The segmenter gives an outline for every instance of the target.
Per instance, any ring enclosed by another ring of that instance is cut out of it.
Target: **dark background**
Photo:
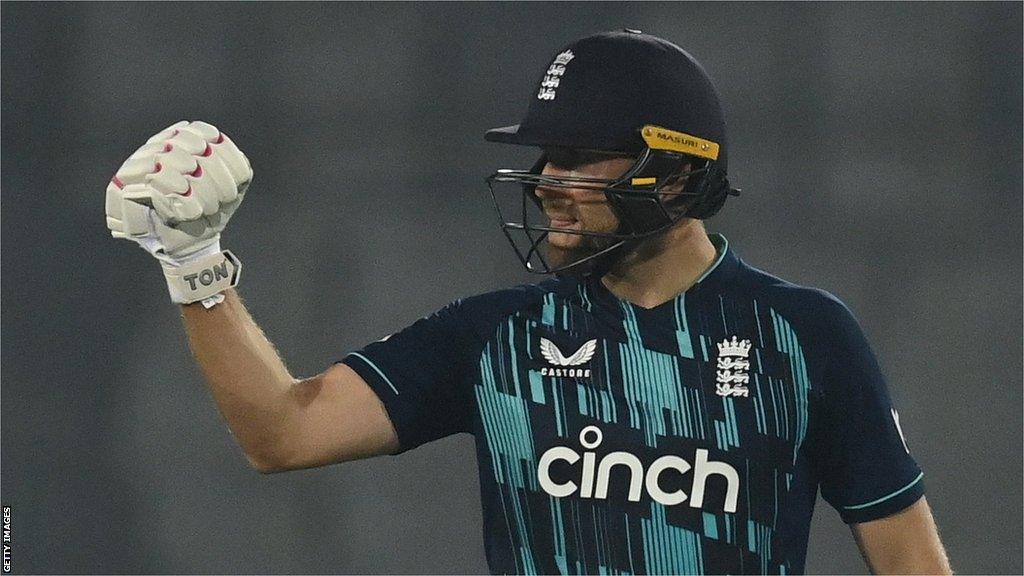
[[[250,470],[205,391],[156,263],[131,243],[111,240],[103,221],[103,188],[121,161],[150,135],[180,119],[207,119],[231,135],[252,161],[257,178],[224,239],[246,264],[241,289],[254,315],[297,375],[311,376],[351,349],[384,336],[455,298],[527,280],[496,226],[482,178],[498,167],[527,167],[534,153],[482,142],[484,129],[518,121],[550,56],[570,40],[595,31],[629,27],[667,37],[693,53],[717,80],[730,126],[732,179],[746,191],[708,225],[724,233],[745,260],[796,282],[825,288],[845,300],[859,317],[888,375],[912,451],[927,474],[928,496],[955,569],[964,573],[1022,571],[1022,142],[1021,3],[775,4],[193,4],[2,3],[2,503],[13,507],[15,572],[485,572],[474,452],[470,436],[449,438],[404,455],[265,477]],[[864,572],[850,532],[826,504],[819,503],[809,548],[809,572]]]

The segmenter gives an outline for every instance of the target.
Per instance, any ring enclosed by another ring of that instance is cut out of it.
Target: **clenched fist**
[[[182,121],[171,126],[152,137],[125,161],[111,180],[106,190],[106,224],[114,237],[133,240],[162,262],[173,301],[181,303],[200,301],[210,307],[220,300],[219,292],[237,283],[239,264],[230,252],[220,250],[220,233],[241,202],[253,175],[248,159],[226,135],[208,123]]]

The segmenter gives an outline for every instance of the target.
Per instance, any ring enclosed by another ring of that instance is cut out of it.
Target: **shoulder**
[[[854,329],[859,330],[856,318],[846,303],[834,294],[821,288],[794,283],[741,262],[740,286],[747,290],[754,299],[762,302],[769,307],[771,312],[780,316],[800,332],[809,333],[815,340],[835,343],[837,337]]]
[[[796,306],[811,307],[814,312],[830,312],[834,313],[847,308],[845,304],[837,296],[826,290],[816,287],[798,284],[779,277],[775,275],[749,265],[741,261],[740,284],[750,290],[755,297],[759,296],[767,298],[782,305],[792,304]]]
[[[455,300],[439,312],[439,314],[450,314],[471,325],[482,333],[489,327],[516,313],[540,305],[548,294],[563,292],[567,287],[567,281],[556,278],[539,283],[518,285],[508,288],[479,294]]]
[[[542,299],[546,294],[559,291],[562,287],[563,282],[558,279],[550,279],[540,283],[523,284],[494,291],[474,295],[458,299],[452,304],[464,307],[465,309],[480,310],[495,308],[512,309],[528,305]]]

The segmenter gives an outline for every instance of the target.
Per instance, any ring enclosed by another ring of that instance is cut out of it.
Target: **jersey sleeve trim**
[[[355,357],[360,359],[376,372],[391,389],[396,395],[400,394],[398,390],[387,376],[367,357],[357,352],[350,352],[347,357]]]
[[[400,448],[391,455],[398,455],[414,447],[413,443],[416,436],[416,428],[409,423],[413,420],[409,415],[411,411],[407,401],[408,395],[402,396],[386,375],[366,356],[357,352],[349,352],[346,356],[337,362],[347,365],[356,372],[373,391],[384,406],[387,415],[395,430]]]
[[[870,507],[881,503],[896,497],[897,496],[910,489],[920,482],[924,475],[922,471],[915,479],[905,486],[883,497],[863,504],[842,507],[846,510],[858,510]]]

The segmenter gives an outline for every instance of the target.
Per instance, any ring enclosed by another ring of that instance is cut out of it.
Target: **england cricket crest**
[[[717,345],[718,349],[717,365],[716,394],[723,397],[736,396],[748,397],[749,392],[748,388],[749,380],[749,370],[750,364],[748,358],[751,345],[750,341],[745,339],[740,342],[735,335],[731,340],[726,339]]]
[[[544,77],[541,82],[537,97],[539,100],[555,100],[557,89],[561,82],[567,66],[575,56],[571,50],[566,50],[558,55],[547,70]]]

